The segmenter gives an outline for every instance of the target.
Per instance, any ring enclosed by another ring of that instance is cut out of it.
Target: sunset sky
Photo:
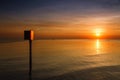
[[[13,39],[18,40],[23,39],[23,33],[25,29],[31,29],[35,31],[35,37],[36,39],[49,38],[96,38],[96,30],[100,30],[100,34],[99,38],[120,38],[120,0],[0,0],[0,35],[1,35],[0,39],[3,40],[11,40]]]

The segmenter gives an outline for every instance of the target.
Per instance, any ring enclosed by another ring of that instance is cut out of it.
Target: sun
[[[100,33],[98,32],[96,32],[96,36],[99,37],[100,35]]]
[[[101,35],[102,30],[101,29],[97,29],[95,30],[96,32],[96,37],[100,37]]]

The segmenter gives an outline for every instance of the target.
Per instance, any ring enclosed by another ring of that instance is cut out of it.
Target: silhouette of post
[[[32,40],[29,40],[29,75],[32,76]]]
[[[29,40],[29,80],[32,80],[32,41],[34,38],[34,32],[31,30],[25,30],[24,33],[24,38],[25,40]]]

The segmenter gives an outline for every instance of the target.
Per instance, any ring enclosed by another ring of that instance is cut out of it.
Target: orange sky
[[[78,1],[79,0],[72,0],[66,1],[68,0],[58,1],[54,1],[52,2],[48,1],[47,3],[43,1],[38,1],[38,2],[30,0],[30,2],[29,3],[26,0],[25,2],[21,0],[21,3],[17,3],[12,6],[10,5],[13,4],[9,2],[7,5],[6,2],[1,3],[1,6],[3,6],[3,8],[1,8],[1,12],[0,17],[1,17],[0,24],[0,30],[1,40],[8,39],[23,39],[23,34],[24,30],[28,30],[31,29],[35,31],[35,39],[41,39],[46,38],[44,39],[59,38],[97,38],[99,37],[96,37],[96,29],[101,29],[100,35],[99,38],[110,38],[113,39],[120,38],[120,13],[119,8],[120,8],[118,0],[111,1],[105,0],[102,1],[98,0],[91,0],[93,1],[85,0],[87,1],[82,0]],[[25,6],[20,6],[22,5],[19,5],[24,3],[28,3]]]

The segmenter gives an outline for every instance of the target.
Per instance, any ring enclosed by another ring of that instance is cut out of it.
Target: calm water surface
[[[105,66],[115,66],[120,65],[120,41],[118,40],[98,40],[100,39],[94,40],[86,40],[82,39],[84,40],[37,40],[33,41],[33,79],[41,79],[50,78],[50,77],[62,75],[76,71],[78,71],[93,68]],[[20,42],[4,43],[0,43],[0,76],[2,79],[3,80],[27,80],[28,78],[28,59],[29,53],[28,49],[29,49],[28,45],[28,41],[23,41],[25,42]]]

